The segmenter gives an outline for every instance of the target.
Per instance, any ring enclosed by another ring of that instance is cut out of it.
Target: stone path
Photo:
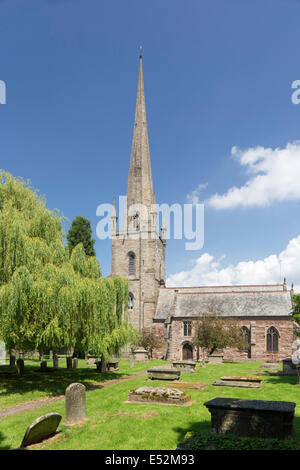
[[[4,409],[0,411],[0,419],[9,416],[25,411],[30,410],[62,400],[65,398],[65,394],[52,397],[48,397],[33,401],[28,402]],[[90,391],[114,385],[121,382],[130,380],[142,376],[148,372],[144,371],[139,373],[126,377],[118,379],[114,379],[106,382],[102,382],[98,384],[92,385],[87,387],[87,392]]]

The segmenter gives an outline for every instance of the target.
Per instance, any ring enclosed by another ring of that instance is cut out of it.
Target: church
[[[111,276],[121,276],[129,280],[129,296],[128,313],[129,321],[140,331],[144,328],[151,328],[165,337],[165,345],[159,350],[155,351],[154,357],[170,360],[199,360],[199,352],[192,344],[194,322],[213,305],[225,318],[236,320],[249,345],[244,351],[228,347],[222,351],[224,359],[241,361],[246,360],[258,361],[279,360],[290,356],[293,339],[292,301],[293,289],[287,289],[286,283],[273,285],[232,285],[228,286],[166,287],[165,251],[166,247],[166,229],[163,223],[159,232],[152,177],[146,115],[142,55],[139,59],[139,74],[133,137],[127,188],[127,206],[124,217],[123,226],[118,228],[118,222],[114,202],[111,218],[112,246],[112,265]]]

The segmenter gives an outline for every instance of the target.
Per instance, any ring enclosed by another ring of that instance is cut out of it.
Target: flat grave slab
[[[250,382],[254,382],[261,383],[263,378],[259,376],[223,376],[222,375],[221,380],[226,381],[235,381]]]
[[[255,389],[261,388],[261,387],[260,383],[249,382],[241,381],[219,380],[221,381],[216,381],[211,385],[218,386],[234,387],[245,388],[257,388]]]
[[[267,369],[279,369],[280,367],[281,366],[277,363],[264,363],[260,365],[260,368]]]
[[[181,389],[185,389],[198,390],[203,389],[207,387],[207,384],[203,383],[185,382],[173,382],[172,387]]]
[[[130,391],[128,400],[131,402],[139,402],[171,404],[179,405],[183,405],[191,400],[191,396],[187,394],[183,391],[175,388],[161,387],[154,387],[144,386]]]

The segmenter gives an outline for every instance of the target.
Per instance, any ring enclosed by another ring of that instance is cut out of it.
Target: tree
[[[213,352],[219,348],[234,347],[244,349],[248,347],[246,344],[241,332],[241,328],[237,325],[236,321],[222,318],[220,310],[212,304],[204,314],[201,314],[201,318],[195,322],[193,339],[192,341],[194,346],[202,348],[202,362],[205,366],[205,361],[207,356],[213,354]]]
[[[292,312],[294,320],[298,323],[300,323],[300,294],[295,294],[297,295],[293,295],[293,312]]]
[[[63,246],[62,216],[56,211],[51,211],[46,208],[46,203],[28,183],[5,172],[0,170],[0,337],[6,344],[8,350],[17,349],[25,351],[34,350],[56,350],[62,348],[70,348],[77,345],[87,353],[107,356],[119,352],[124,345],[131,341],[133,329],[127,322],[126,315],[128,296],[128,281],[121,278],[102,279],[97,258],[86,255],[82,244],[78,244],[72,251],[71,256],[68,248]]]
[[[94,245],[95,241],[92,237],[92,231],[90,221],[82,216],[77,216],[72,222],[72,223],[67,236],[68,244],[71,253],[73,248],[82,242],[84,249],[86,256],[96,256]]]
[[[164,336],[163,332],[156,333],[152,328],[143,328],[140,333],[135,339],[135,341],[132,346],[134,349],[139,346],[142,346],[149,353],[151,358],[152,358],[153,352],[154,350],[159,348],[163,346],[164,342]]]

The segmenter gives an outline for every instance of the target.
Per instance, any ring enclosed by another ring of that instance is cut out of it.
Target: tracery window
[[[279,339],[279,335],[278,331],[275,327],[271,326],[267,331],[267,352],[278,352]]]
[[[183,324],[183,336],[192,336],[192,322],[190,321],[184,321]]]
[[[250,340],[251,336],[249,328],[248,328],[245,326],[244,325],[241,329],[241,333],[243,340],[244,346],[240,349],[245,351],[249,350],[250,346]]]

